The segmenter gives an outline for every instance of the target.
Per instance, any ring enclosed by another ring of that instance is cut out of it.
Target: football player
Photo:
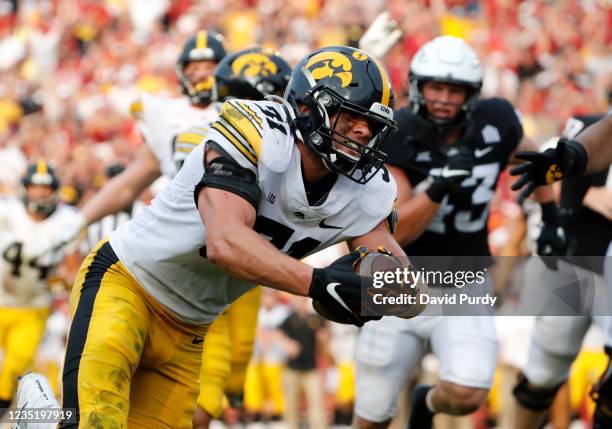
[[[161,176],[173,177],[180,163],[185,159],[187,152],[176,148],[175,139],[178,133],[195,124],[205,127],[214,121],[218,114],[213,102],[213,73],[218,63],[226,54],[222,37],[213,31],[199,31],[196,35],[187,40],[177,60],[176,71],[181,90],[185,97],[171,99],[145,94],[131,106],[131,112],[137,120],[138,126],[145,143],[141,147],[135,160],[122,172],[114,177],[92,198],[80,210],[78,220],[53,243],[55,249],[72,241],[81,232],[82,228],[100,220],[107,215],[117,213],[134,203],[140,194]]]
[[[203,363],[200,380],[201,390],[198,399],[198,408],[194,417],[194,428],[207,428],[211,417],[220,417],[224,392],[231,398],[240,398],[245,376],[253,345],[259,300],[259,290],[255,289],[246,293],[216,320],[209,331],[204,349]],[[216,94],[214,98],[219,101],[235,98],[262,99],[268,95],[282,95],[291,73],[290,67],[277,53],[259,48],[252,48],[226,56],[217,66],[214,73],[214,84],[212,92]],[[174,150],[176,166],[178,169],[187,155],[205,136],[207,129],[206,124],[197,121],[191,124],[199,126],[179,133],[166,143],[166,152]],[[96,198],[108,198],[109,192],[104,197],[103,190]],[[173,170],[167,170],[164,174],[172,178]],[[128,176],[124,176],[124,181],[133,180]],[[88,212],[89,204],[82,211]],[[187,47],[194,43],[188,42]]]
[[[246,371],[252,353],[256,330],[260,298],[260,288],[255,288],[242,296],[217,318],[208,332],[204,346],[203,362],[200,374],[200,391],[197,401],[197,407],[193,422],[194,429],[204,429],[209,426],[211,418],[220,418],[224,396],[228,398],[230,405],[241,408]],[[215,100],[219,102],[235,99],[263,100],[268,95],[282,95],[291,75],[291,68],[281,56],[272,51],[255,47],[228,55],[219,63],[214,73],[215,82],[214,86]],[[201,128],[187,130],[176,137],[177,150],[191,151],[193,147],[193,138],[201,140],[205,134]]]
[[[604,265],[601,256],[605,255],[612,238],[612,189],[609,184],[612,179],[612,168],[594,174],[567,178],[562,182],[560,203],[568,236],[567,260],[563,258],[557,261],[555,270],[547,269],[541,261],[529,261],[539,264],[540,269],[527,278],[536,278],[543,283],[536,286],[552,289],[554,285],[591,282],[595,287],[605,288],[603,277]],[[514,390],[514,394],[518,403],[515,424],[516,429],[539,428],[558,390],[568,379],[570,367],[580,351],[582,340],[591,324],[591,318],[586,315],[571,317],[541,316],[537,318],[532,336],[528,362]],[[610,385],[610,374],[606,372],[595,391],[597,405],[593,427],[600,428],[612,427],[612,389]],[[570,118],[567,122],[563,134],[563,139],[574,139],[584,129],[602,119],[601,115]],[[612,358],[612,348],[609,344],[604,350]],[[594,316],[610,314],[600,310],[593,312]],[[594,317],[605,329],[606,320]],[[589,256],[598,256],[601,258],[589,258]]]
[[[463,270],[485,270],[492,263],[487,243],[487,221],[489,206],[499,177],[517,147],[525,147],[531,144],[524,136],[520,118],[508,100],[497,98],[478,100],[483,77],[480,62],[474,50],[459,38],[444,36],[429,41],[415,54],[410,67],[410,105],[396,112],[399,130],[393,133],[384,149],[388,154],[389,169],[398,185],[398,226],[395,236],[408,255],[426,255],[450,258],[454,255],[479,256],[469,267],[458,267]],[[386,428],[395,413],[395,405],[401,387],[420,361],[427,339],[441,363],[439,385],[418,386],[414,391],[409,429],[431,429],[433,416],[437,412],[454,415],[464,415],[475,411],[485,400],[492,382],[497,356],[497,340],[491,316],[454,317],[437,315],[409,320],[387,318],[367,325],[361,330],[357,352],[357,392],[355,409],[357,428]],[[544,226],[539,248],[562,246],[562,237],[557,235],[558,222],[550,188],[539,195],[544,202]],[[463,291],[478,288],[486,293],[492,290],[487,274],[483,285],[469,284]]]
[[[378,316],[360,316],[361,279],[352,266],[362,253],[355,251],[322,269],[315,269],[297,259],[344,240],[354,248],[376,249],[381,245],[396,255],[404,255],[388,228],[395,198],[395,184],[383,168],[384,156],[379,148],[392,127],[392,87],[382,66],[362,51],[346,47],[326,47],[307,55],[295,68],[283,99],[260,101],[228,100],[203,142],[192,151],[171,183],[139,214],[100,243],[84,261],[70,299],[73,317],[65,359],[63,407],[76,408],[80,423],[63,422],[63,427],[124,427],[129,425],[181,428],[190,428],[196,401],[203,340],[210,323],[233,301],[258,283],[316,300],[325,313],[337,320],[360,325]]]
[[[58,196],[59,180],[53,168],[43,159],[28,166],[26,173],[21,180],[20,198],[4,197],[0,198],[0,334],[3,346],[3,360],[0,375],[0,409],[5,410],[11,402],[15,391],[17,377],[23,374],[32,363],[37,349],[45,330],[46,319],[49,314],[52,297],[46,281],[64,256],[61,252],[39,256],[39,250],[47,245],[61,231],[70,226],[77,216],[76,211],[68,206],[58,204]]]

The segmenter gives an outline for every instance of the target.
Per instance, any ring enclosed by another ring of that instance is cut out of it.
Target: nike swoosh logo
[[[442,170],[441,172],[441,176],[447,178],[451,178],[457,176],[464,176],[469,175],[470,172],[466,170],[452,170],[447,167],[449,166],[445,166]]]
[[[486,147],[488,148],[480,149],[475,149],[475,157],[478,158],[482,157],[487,154],[493,150],[493,147]]]
[[[328,294],[333,297],[336,301],[350,313],[352,313],[351,309],[348,307],[344,301],[339,295],[336,290],[336,287],[340,285],[340,283],[331,283],[329,284],[328,284],[326,289],[327,289]]]
[[[320,221],[319,226],[320,228],[327,229],[342,229],[342,227],[340,227],[329,225],[324,223],[325,221],[325,219],[324,219]]]

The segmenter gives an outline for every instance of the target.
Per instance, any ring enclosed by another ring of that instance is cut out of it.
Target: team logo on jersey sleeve
[[[335,77],[339,79],[343,88],[348,86],[351,82],[353,78],[351,71],[352,65],[350,58],[338,52],[321,52],[310,59],[305,66],[311,73],[312,77],[317,81],[326,78]]]

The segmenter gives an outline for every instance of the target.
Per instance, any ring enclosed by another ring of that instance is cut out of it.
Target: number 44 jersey
[[[523,132],[519,117],[511,104],[504,99],[494,98],[478,101],[456,145],[467,147],[474,154],[474,166],[471,177],[464,179],[458,188],[445,197],[426,231],[416,240],[404,248],[408,255],[448,255],[485,256],[490,254],[487,243],[487,221],[490,202],[494,194],[499,175],[507,165],[510,156],[522,139]],[[415,194],[424,191],[431,182],[433,177],[438,176],[447,162],[447,152],[452,146],[447,144],[433,125],[413,113],[407,107],[397,111],[398,131],[392,133],[383,149],[388,155],[388,163],[405,171]]]
[[[303,181],[300,153],[289,125],[284,105],[271,101],[255,101],[233,100],[223,104],[219,118],[211,127],[204,142],[193,150],[172,182],[136,217],[111,234],[110,243],[120,260],[141,285],[160,302],[186,321],[194,323],[210,323],[224,307],[254,285],[236,279],[206,259],[206,232],[194,202],[194,189],[204,174],[204,149],[208,144],[256,174],[261,193],[254,229],[279,249],[296,258],[301,258],[336,243],[366,234],[392,214],[396,192],[395,182],[383,168],[366,185],[360,185],[343,176],[339,176],[327,196],[314,207],[308,203]]]
[[[21,200],[11,197],[1,197],[0,202],[0,307],[44,307],[50,305],[51,298],[47,285],[47,281],[52,272],[63,257],[63,252],[48,253],[33,259],[27,259],[27,254],[36,254],[36,249],[45,249],[56,234],[74,222],[77,212],[72,207],[61,205],[47,218],[39,222],[34,221],[28,214],[24,205]]]

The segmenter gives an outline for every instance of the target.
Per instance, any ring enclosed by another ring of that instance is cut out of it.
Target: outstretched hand
[[[402,31],[394,20],[390,18],[389,12],[384,12],[378,15],[364,34],[359,41],[359,48],[369,53],[378,59],[382,59],[399,39],[402,37]]]

